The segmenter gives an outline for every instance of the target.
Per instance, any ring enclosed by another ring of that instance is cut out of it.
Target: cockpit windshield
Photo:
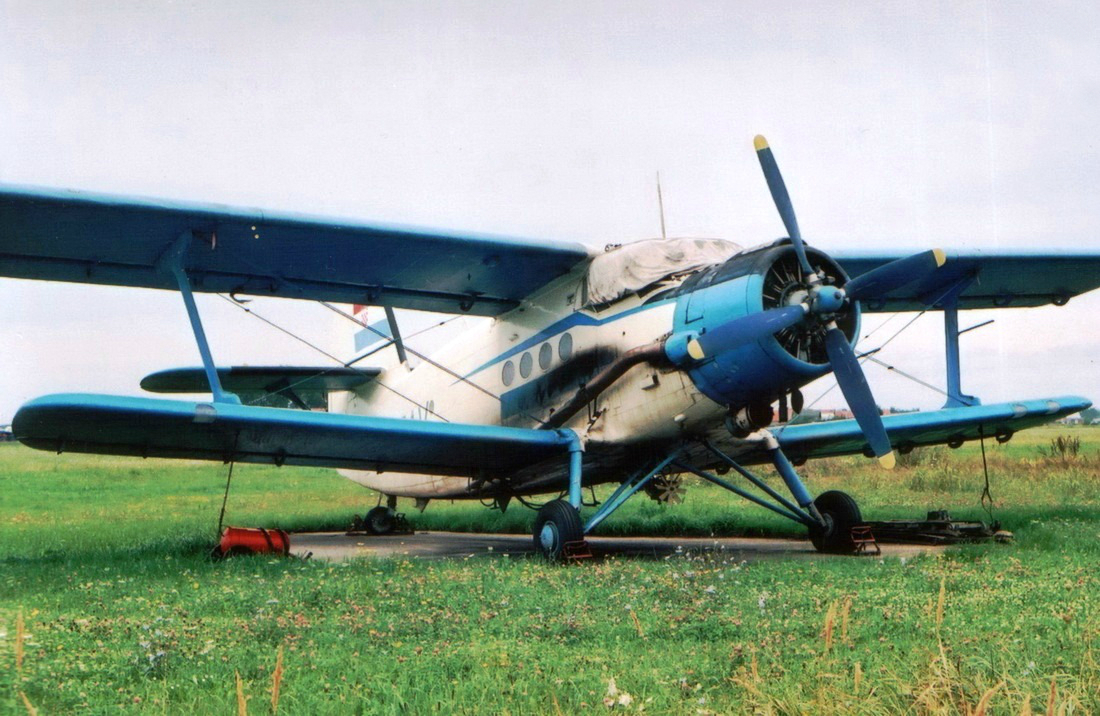
[[[740,246],[730,241],[715,239],[678,238],[641,240],[614,248],[592,259],[587,276],[587,304],[592,305],[605,304],[706,266],[723,262],[742,250]]]

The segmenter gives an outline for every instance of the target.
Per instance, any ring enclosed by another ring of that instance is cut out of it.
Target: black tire
[[[851,534],[851,528],[862,523],[862,516],[857,504],[853,498],[841,491],[827,491],[818,496],[814,501],[814,505],[827,523],[827,527],[815,526],[809,529],[810,540],[819,552],[835,554],[851,554],[855,552],[855,546]]]
[[[563,557],[563,547],[565,543],[583,540],[583,527],[578,510],[565,500],[554,500],[540,508],[535,519],[533,539],[536,551],[547,559],[553,561],[560,561]]]
[[[369,511],[366,515],[363,520],[364,525],[367,531],[375,535],[384,535],[392,533],[396,528],[397,523],[396,514],[387,507],[382,506],[378,506]]]

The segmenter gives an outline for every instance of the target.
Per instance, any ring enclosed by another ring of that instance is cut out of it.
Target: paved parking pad
[[[535,551],[531,535],[519,535],[444,532],[434,531],[382,536],[335,533],[296,533],[291,536],[291,552],[302,557],[312,553],[312,558],[336,561],[358,558],[416,558],[429,559],[516,556],[532,555]],[[661,558],[686,554],[717,553],[749,561],[768,558],[801,558],[824,557],[835,559],[851,558],[820,555],[807,540],[764,538],[609,537],[590,537],[588,542],[595,557],[638,557]],[[934,546],[882,544],[883,556],[895,558],[938,552],[943,548]]]

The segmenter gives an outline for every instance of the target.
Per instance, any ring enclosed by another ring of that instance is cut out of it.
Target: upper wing
[[[1010,436],[1013,432],[1043,424],[1088,408],[1092,404],[1084,398],[1070,396],[1045,400],[1033,400],[991,405],[971,406],[884,416],[883,421],[893,446],[903,451],[908,448],[977,439],[981,437]],[[777,440],[792,460],[863,453],[867,446],[866,439],[854,419],[787,426],[775,431]]]
[[[172,277],[157,270],[157,261],[182,234],[194,237],[183,263],[196,291],[235,293],[391,306],[448,313],[467,312],[477,315],[497,315],[517,305],[518,301],[549,281],[564,274],[589,255],[584,246],[528,241],[268,212],[258,210],[19,187],[0,187],[0,276],[167,289],[177,289]]]
[[[1051,303],[1063,303],[1073,297],[1100,287],[1100,253],[1077,251],[1039,252],[972,251],[963,253],[948,253],[946,264],[926,278],[892,292],[883,300],[861,303],[864,311],[883,312],[925,310],[940,302],[956,286],[963,286],[959,299],[959,307],[966,309],[1039,306]],[[909,254],[891,254],[846,252],[832,252],[832,256],[851,278]]]
[[[283,464],[489,478],[557,457],[566,464],[570,437],[558,431],[526,429],[350,415],[215,403],[200,403],[172,400],[77,394],[44,395],[22,406],[13,420],[12,433],[26,445],[39,449],[103,454]]]

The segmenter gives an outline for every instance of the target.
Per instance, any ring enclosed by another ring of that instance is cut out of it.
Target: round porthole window
[[[549,370],[553,356],[553,349],[549,343],[545,343],[540,347],[539,354],[539,362],[540,368],[544,371]]]
[[[515,375],[515,366],[511,360],[505,362],[502,371],[502,381],[505,386],[509,386],[514,381]]]
[[[558,354],[561,361],[565,362],[569,360],[572,354],[573,348],[573,340],[570,333],[564,333],[559,340],[558,349]]]
[[[529,352],[525,352],[520,359],[519,371],[522,378],[526,378],[530,376],[533,366],[533,358]]]

